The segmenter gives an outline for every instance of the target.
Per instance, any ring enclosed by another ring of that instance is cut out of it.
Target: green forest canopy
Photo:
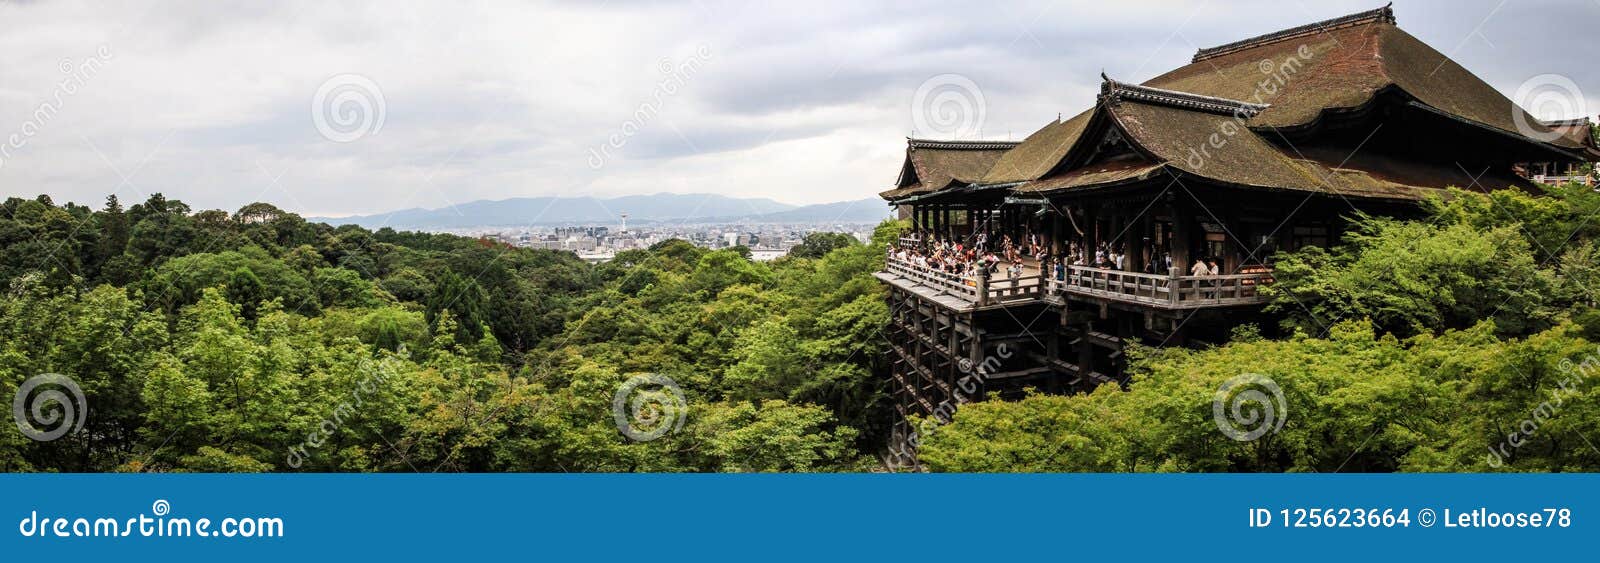
[[[84,430],[50,442],[35,442],[16,432],[0,433],[0,471],[805,471],[867,468],[884,412],[873,374],[885,355],[877,334],[887,311],[870,273],[878,267],[883,240],[896,234],[892,223],[880,229],[878,246],[816,238],[825,255],[758,264],[736,250],[708,251],[678,240],[620,254],[598,267],[564,252],[514,248],[473,238],[314,224],[263,203],[233,213],[190,210],[185,204],[158,196],[125,210],[113,196],[102,209],[13,198],[0,205],[0,276],[8,296],[0,305],[0,388],[9,398],[21,382],[39,373],[67,373],[82,387],[91,410]],[[613,392],[631,375],[649,372],[673,378],[688,399],[684,427],[656,441],[634,443],[620,434],[612,414]]]
[[[91,408],[84,430],[47,443],[0,432],[0,471],[857,471],[878,468],[888,422],[884,290],[871,275],[904,224],[887,221],[867,245],[833,234],[809,236],[803,252],[769,263],[753,262],[736,249],[711,251],[673,240],[593,266],[566,252],[522,249],[460,236],[314,224],[261,202],[235,212],[199,211],[156,195],[125,210],[113,196],[101,209],[11,197],[0,209],[0,396],[40,373],[66,373],[80,385]],[[1090,395],[965,404],[954,422],[925,437],[921,457],[931,469],[957,471],[1071,471],[1596,470],[1600,452],[1586,443],[1600,424],[1590,383],[1579,384],[1495,465],[1488,454],[1546,403],[1563,378],[1586,372],[1600,320],[1594,308],[1598,198],[1584,188],[1557,188],[1548,197],[1458,192],[1432,203],[1420,221],[1363,218],[1341,247],[1280,256],[1273,309],[1282,325],[1242,331],[1227,345],[1201,350],[1134,350],[1128,391],[1108,385]],[[1242,373],[1266,373],[1285,389],[1288,413],[1282,430],[1254,442],[1236,442],[1219,432],[1211,420],[1212,395],[1222,381]],[[630,377],[646,373],[665,375],[680,386],[687,406],[681,429],[638,443],[621,434],[613,417],[613,395]]]
[[[1600,471],[1600,393],[1595,390],[1600,362],[1600,313],[1595,309],[1600,269],[1600,197],[1590,187],[1549,187],[1545,198],[1508,190],[1485,194],[1455,190],[1426,203],[1424,217],[1411,221],[1356,216],[1354,230],[1333,250],[1314,248],[1278,256],[1269,311],[1280,316],[1282,338],[1268,339],[1247,325],[1226,345],[1197,349],[1131,349],[1128,391],[1105,385],[1092,394],[1068,397],[1035,395],[1015,402],[988,402],[963,406],[955,421],[924,438],[920,460],[937,471]],[[1213,404],[1223,383],[1248,373],[1269,377],[1283,391],[1282,428],[1252,441],[1236,441],[1217,429]]]

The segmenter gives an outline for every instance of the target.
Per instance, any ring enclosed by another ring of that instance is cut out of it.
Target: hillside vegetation
[[[869,244],[820,232],[784,260],[754,263],[742,249],[711,251],[673,240],[593,266],[562,252],[519,249],[469,238],[312,223],[263,203],[234,212],[198,211],[158,195],[125,209],[113,198],[99,209],[12,197],[0,210],[0,397],[40,374],[59,373],[77,382],[89,409],[82,429],[48,442],[0,431],[0,471],[860,471],[878,468],[888,420],[884,288],[871,276],[904,225],[886,221]],[[1454,192],[1429,204],[1424,218],[1412,222],[1362,216],[1338,247],[1280,255],[1271,308],[1275,326],[1244,327],[1225,345],[1202,349],[1132,349],[1127,390],[1111,385],[1081,396],[1043,396],[963,405],[954,422],[922,437],[921,461],[937,471],[1588,471],[1600,470],[1600,408],[1591,371],[1600,364],[1600,317],[1593,288],[1600,279],[1600,197],[1585,188],[1552,188],[1547,196]],[[1214,405],[1224,383],[1247,373],[1270,379],[1283,394],[1281,426],[1253,440],[1237,441],[1218,429]],[[660,434],[631,437],[622,430],[642,421]],[[626,395],[643,381],[652,393]]]

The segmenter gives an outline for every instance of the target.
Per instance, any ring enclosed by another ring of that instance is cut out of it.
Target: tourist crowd
[[[1090,267],[1126,271],[1126,256],[1107,243],[1101,243],[1092,252],[1076,241],[1068,242],[1062,256],[1050,256],[1048,242],[1036,234],[1028,234],[1016,242],[1008,235],[1000,235],[997,244],[992,244],[988,233],[979,232],[965,239],[934,237],[905,239],[890,249],[891,258],[926,271],[934,271],[969,277],[1002,276],[1009,279],[1022,277],[1025,271],[1025,258],[1035,258],[1043,272],[1058,280],[1065,280],[1068,266]],[[1140,270],[1149,274],[1168,274],[1174,266],[1170,253],[1162,252],[1158,256],[1152,251],[1151,257]],[[1187,273],[1193,276],[1216,276],[1220,274],[1219,261],[1213,257],[1194,260]]]

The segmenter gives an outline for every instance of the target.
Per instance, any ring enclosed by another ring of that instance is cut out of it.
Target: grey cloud
[[[671,191],[760,196],[798,204],[859,198],[884,189],[901,159],[901,138],[912,131],[910,100],[920,83],[937,74],[962,73],[980,86],[988,105],[983,137],[1020,139],[1059,114],[1072,115],[1091,105],[1102,70],[1119,79],[1143,80],[1187,62],[1194,49],[1378,6],[1377,0],[1301,3],[1268,0],[1240,3],[1055,1],[891,3],[630,2],[529,4],[497,1],[454,3],[193,2],[109,4],[80,1],[0,4],[0,18],[12,31],[0,40],[0,136],[16,131],[58,78],[57,61],[83,58],[106,44],[117,56],[17,157],[0,168],[0,196],[50,194],[58,199],[97,203],[121,181],[84,142],[90,140],[127,173],[154,152],[134,181],[140,192],[159,190],[199,206],[232,209],[259,198],[308,214],[337,215],[488,199],[578,193],[617,195]],[[1590,24],[1600,20],[1598,3],[1545,1],[1499,5],[1498,0],[1402,0],[1396,7],[1401,26],[1509,94],[1531,76],[1552,71],[1570,76],[1591,99],[1590,115],[1600,111],[1600,72],[1594,68]],[[344,144],[323,140],[309,120],[310,99],[323,79],[344,72],[362,73],[382,86],[387,114],[382,132]],[[681,60],[703,45],[712,58],[681,86],[599,171],[588,165],[586,152],[618,132],[661,79],[658,60]]]

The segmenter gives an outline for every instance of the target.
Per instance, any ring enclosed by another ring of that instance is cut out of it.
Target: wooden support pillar
[[[958,353],[963,353],[957,349],[959,333],[955,327],[955,315],[950,315],[950,313],[946,313],[946,319],[949,323],[950,332],[946,337],[946,350],[950,350],[952,357]]]
[[[1065,217],[1060,213],[1054,213],[1049,215],[1050,219],[1049,240],[1050,240],[1049,249],[1050,254],[1058,259],[1062,258],[1065,253],[1067,233],[1067,222]]]
[[[974,371],[984,364],[984,346],[980,336],[975,334],[973,340],[973,344],[969,358]]]
[[[1062,331],[1056,328],[1052,328],[1046,335],[1046,357],[1051,361],[1062,361],[1060,345]],[[1051,378],[1051,384],[1059,384],[1058,378]]]
[[[1084,324],[1079,331],[1080,333],[1077,344],[1077,363],[1080,375],[1087,380],[1089,374],[1094,371],[1093,345],[1090,341],[1088,335],[1090,328],[1089,324]]]
[[[1148,210],[1136,220],[1133,239],[1134,250],[1130,255],[1134,260],[1130,265],[1131,271],[1144,272],[1146,265],[1151,263],[1155,257],[1155,252],[1153,246],[1155,240],[1154,225],[1155,224],[1151,215],[1152,210]],[[1166,272],[1154,272],[1164,274]]]
[[[1173,226],[1173,238],[1170,251],[1174,268],[1180,271],[1180,275],[1188,275],[1192,266],[1192,250],[1195,245],[1195,225],[1193,225],[1193,212],[1186,194],[1175,196],[1171,203]]]
[[[1084,244],[1085,262],[1095,267],[1093,261],[1099,246],[1100,238],[1100,204],[1089,204],[1086,208],[1086,218]]]
[[[1020,246],[1021,242],[1022,222],[1023,219],[1016,206],[1006,208],[1008,230],[1012,240]]]
[[[1254,230],[1254,225],[1243,222],[1241,210],[1230,206],[1228,210],[1223,216],[1231,245],[1234,249],[1231,253],[1234,257],[1229,264],[1225,265],[1222,274],[1233,274],[1238,272],[1252,256],[1251,251],[1255,250],[1254,245],[1258,237]],[[1257,256],[1257,260],[1265,257]]]
[[[1122,269],[1112,259],[1113,255],[1125,253],[1126,232],[1124,228],[1125,218],[1122,214],[1123,210],[1119,206],[1113,205],[1108,211],[1105,224],[1105,231],[1102,236],[1106,244],[1107,259],[1113,262],[1108,269]]]
[[[1122,258],[1121,270],[1129,272],[1139,272],[1142,268],[1142,264],[1138,260],[1141,235],[1137,225],[1138,218],[1126,215],[1126,209],[1120,219],[1118,230],[1121,234],[1120,251]]]

